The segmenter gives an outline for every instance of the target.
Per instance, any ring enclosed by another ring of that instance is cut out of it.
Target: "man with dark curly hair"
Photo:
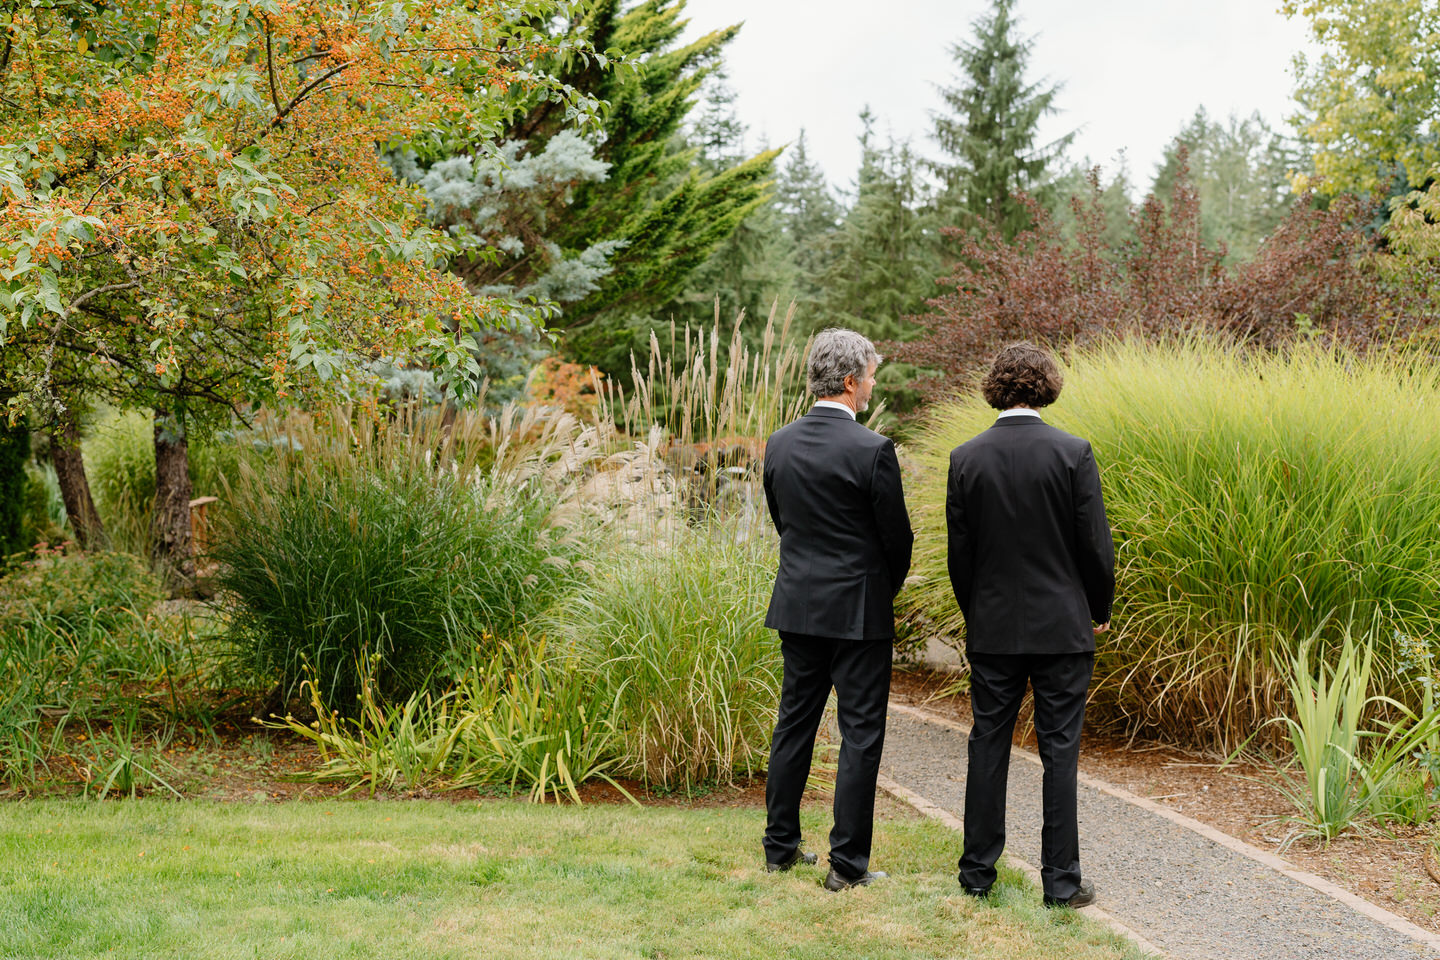
[[[1114,590],[1114,546],[1105,513],[1098,470],[1089,442],[1045,424],[1037,411],[1057,400],[1064,380],[1051,353],[1027,342],[1002,349],[981,386],[985,400],[1000,412],[995,425],[951,452],[946,502],[949,576],[965,621],[974,723],[969,737],[963,851],[958,878],[966,894],[985,897],[996,877],[995,864],[1005,845],[1005,801],[1013,728],[1028,683],[1034,694],[1034,725],[1044,770],[1041,869],[1045,905],[1080,907],[1095,901],[1094,886],[1080,874],[1077,811],[1077,774],[1079,742],[1097,635],[1107,630]]]

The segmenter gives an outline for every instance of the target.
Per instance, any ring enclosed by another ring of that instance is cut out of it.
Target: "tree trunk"
[[[49,429],[51,460],[55,468],[66,512],[78,543],[85,550],[103,549],[108,543],[103,525],[93,500],[81,453],[80,434],[77,420],[73,411],[65,409],[51,425]]]
[[[183,420],[158,407],[154,413],[154,443],[156,463],[156,494],[152,525],[153,559],[173,593],[184,593],[194,588],[195,572],[190,506],[192,490],[188,472],[188,449]]]

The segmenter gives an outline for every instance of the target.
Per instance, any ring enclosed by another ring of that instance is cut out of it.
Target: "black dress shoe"
[[[770,873],[787,871],[798,863],[802,863],[806,865],[814,865],[818,860],[817,854],[804,852],[797,847],[792,856],[784,862],[766,862],[766,871]]]
[[[824,881],[824,886],[828,891],[837,892],[857,887],[871,885],[875,880],[887,877],[885,872],[878,871],[872,872],[867,870],[862,876],[854,879],[847,879],[838,874],[833,867],[829,871]]]
[[[989,885],[981,887],[967,885],[962,883],[961,887],[964,894],[977,899],[987,898],[993,888]]]
[[[1096,898],[1095,888],[1092,882],[1082,879],[1077,892],[1067,899],[1062,900],[1048,895],[1044,896],[1044,906],[1049,907],[1066,906],[1072,908],[1081,908],[1094,903]]]

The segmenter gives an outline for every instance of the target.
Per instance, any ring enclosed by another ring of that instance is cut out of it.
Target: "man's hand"
[[[1097,636],[1106,632],[1109,630],[1110,626],[1109,622],[1092,626],[1093,634]]]

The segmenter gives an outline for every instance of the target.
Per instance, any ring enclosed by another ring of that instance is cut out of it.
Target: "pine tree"
[[[510,320],[500,329],[470,330],[461,335],[489,384],[485,399],[495,406],[518,397],[534,364],[554,349],[536,326],[593,293],[613,269],[609,260],[625,243],[619,239],[601,239],[579,250],[566,251],[546,235],[551,225],[565,216],[578,185],[606,181],[609,165],[596,157],[593,143],[568,129],[547,140],[539,151],[529,152],[524,141],[507,141],[481,156],[451,156],[422,169],[412,148],[388,156],[397,175],[424,188],[432,221],[452,229],[465,228],[475,251],[449,265],[476,294],[512,304]],[[390,402],[418,398],[436,403],[444,395],[432,371],[379,360],[369,366],[382,382],[382,395]]]
[[[1030,213],[1013,196],[1021,191],[1050,201],[1049,166],[1073,140],[1073,132],[1045,145],[1036,146],[1039,120],[1055,110],[1054,101],[1061,87],[1026,81],[1026,71],[1034,41],[1017,36],[1018,23],[1014,15],[1015,0],[993,0],[992,11],[974,22],[975,41],[956,43],[950,48],[959,72],[957,85],[939,88],[948,111],[933,113],[934,137],[945,158],[930,165],[944,186],[937,206],[942,216],[962,227],[977,219],[994,224],[1010,239],[1030,224]]]
[[[873,116],[867,108],[862,114],[862,160],[856,186],[856,198],[835,238],[834,255],[822,278],[825,294],[818,320],[821,326],[838,325],[854,329],[874,339],[901,339],[909,332],[904,317],[923,311],[925,300],[936,292],[934,281],[941,271],[933,222],[927,215],[928,193],[918,170],[919,163],[909,143],[889,139],[884,147],[877,145]]]
[[[609,57],[562,54],[543,67],[572,87],[609,104],[599,137],[577,138],[565,104],[547,98],[518,104],[514,119],[498,139],[464,142],[453,129],[419,134],[396,165],[411,179],[434,187],[432,211],[444,226],[464,224],[477,239],[474,255],[454,265],[473,290],[511,296],[517,310],[516,334],[487,335],[485,370],[511,374],[526,364],[531,347],[518,334],[520,316],[538,317],[564,336],[561,348],[573,358],[622,376],[628,374],[630,351],[645,347],[651,326],[685,290],[688,279],[764,200],[776,151],[710,161],[686,138],[685,123],[707,78],[720,69],[722,50],[740,28],[732,25],[679,47],[686,0],[593,0],[568,22],[531,25],[552,35],[561,50],[579,39]],[[608,59],[623,53],[627,63],[617,66]]]
[[[697,158],[701,167],[713,174],[745,160],[747,125],[739,118],[736,106],[738,95],[730,85],[723,67],[717,67],[708,74],[702,87],[701,97],[703,105],[686,139],[689,145],[698,151]]]

